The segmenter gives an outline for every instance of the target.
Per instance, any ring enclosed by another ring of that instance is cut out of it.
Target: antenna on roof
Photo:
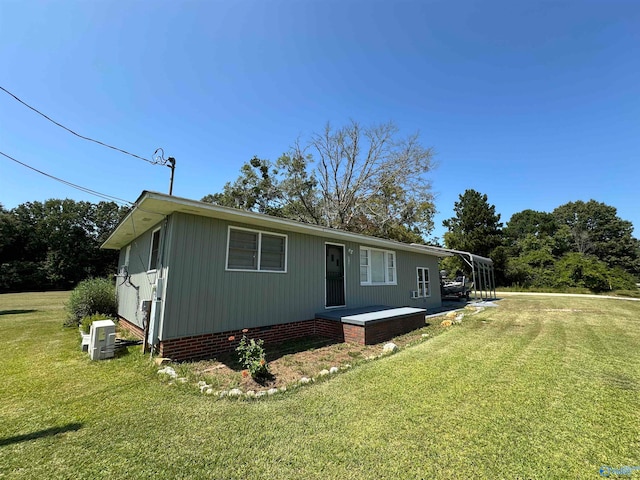
[[[175,167],[176,161],[174,157],[168,157],[166,160],[164,157],[164,151],[162,148],[158,148],[154,153],[153,158],[155,164],[163,165],[167,166],[171,169],[171,173],[169,191],[169,195],[172,195]]]

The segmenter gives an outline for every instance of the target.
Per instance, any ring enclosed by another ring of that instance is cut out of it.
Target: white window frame
[[[229,271],[250,272],[275,273],[279,274],[283,273],[287,273],[288,263],[288,236],[284,234],[241,227],[232,226],[228,226],[227,242],[226,249],[225,270]],[[229,268],[230,235],[232,230],[244,231],[258,234],[256,269],[246,268]],[[262,239],[263,234],[280,237],[284,238],[284,269],[282,270],[261,269]]]
[[[366,281],[362,281],[361,273],[359,270],[360,281],[360,285],[365,286],[397,285],[397,255],[395,251],[379,249],[376,248],[360,246],[359,261],[359,268],[366,267],[367,271],[367,277]],[[372,252],[379,252],[383,254],[384,274],[385,282],[372,282],[372,267],[371,262],[372,256]],[[367,251],[368,265],[365,266],[361,264],[360,256],[363,251]],[[390,276],[389,274],[390,270],[393,271],[393,280],[390,280]],[[393,259],[392,266],[390,261],[391,257]]]
[[[418,298],[427,298],[431,297],[431,284],[430,269],[427,267],[416,267],[416,278],[417,286]],[[427,287],[423,290],[429,293],[424,295],[420,295],[421,289],[421,283],[423,287]],[[419,271],[423,271],[423,280],[424,281],[420,282],[419,277]],[[426,278],[429,279],[425,281],[425,273],[426,271]]]
[[[161,242],[162,240],[160,234],[161,226],[152,231],[151,238],[150,246],[150,250],[148,262],[148,272],[156,272],[161,249]],[[155,265],[152,266],[153,249],[154,237],[158,232],[158,244],[157,255]]]

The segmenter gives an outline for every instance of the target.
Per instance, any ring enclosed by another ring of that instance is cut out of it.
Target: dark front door
[[[345,306],[344,260],[344,247],[339,245],[326,244],[326,307]]]

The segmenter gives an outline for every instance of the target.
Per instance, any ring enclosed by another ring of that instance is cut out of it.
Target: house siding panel
[[[439,307],[441,302],[438,278],[438,259],[432,256],[400,251],[396,251],[396,265],[397,285],[360,285],[359,266],[359,246],[368,246],[363,244],[350,246],[354,251],[351,264],[348,264],[349,270],[348,276],[351,281],[347,286],[348,307],[355,307],[382,304],[396,307],[407,306],[426,309]],[[411,292],[417,289],[417,273],[415,269],[420,266],[429,268],[431,284],[431,297],[412,299]]]
[[[325,308],[325,243],[337,243],[317,236],[265,228],[182,213],[174,213],[171,217],[172,229],[169,242],[170,278],[166,286],[163,327],[160,334],[162,340],[213,333],[234,331],[244,328],[255,328],[310,319]],[[346,308],[379,304],[428,308],[440,305],[439,287],[430,298],[415,300],[410,298],[411,291],[416,289],[416,266],[429,266],[432,279],[437,277],[437,259],[433,256],[396,251],[398,285],[385,286],[361,286],[359,279],[359,243],[345,242]],[[239,227],[287,235],[287,272],[226,271],[227,234],[229,225]]]
[[[144,300],[151,300],[152,296],[152,289],[156,274],[147,272],[151,246],[152,229],[146,232],[132,242],[129,260],[128,272],[130,276],[127,278],[121,276],[117,277],[116,290],[118,306],[118,314],[133,324],[141,328],[143,327],[142,318],[142,313],[140,309],[140,302]],[[119,273],[125,262],[125,257],[126,247],[120,251],[119,266]]]
[[[317,248],[323,249],[323,241],[312,236],[284,232],[288,238],[288,273],[240,271],[226,271],[226,257],[228,222],[185,214],[174,214],[174,226],[171,248],[171,281],[167,285],[165,319],[162,335],[163,339],[248,328],[252,328],[313,318],[316,311],[323,308],[324,277],[323,262],[320,266],[309,258],[309,251]],[[247,225],[233,224],[240,227],[251,228]]]

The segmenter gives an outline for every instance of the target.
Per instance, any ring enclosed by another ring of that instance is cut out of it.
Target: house
[[[101,247],[120,250],[117,290],[118,310],[121,325],[149,342],[160,355],[179,360],[211,357],[234,348],[243,333],[273,343],[292,338],[316,335],[363,343],[376,343],[425,325],[425,311],[441,307],[438,267],[439,259],[453,254],[442,248],[406,244],[162,194],[144,191],[128,214]]]

